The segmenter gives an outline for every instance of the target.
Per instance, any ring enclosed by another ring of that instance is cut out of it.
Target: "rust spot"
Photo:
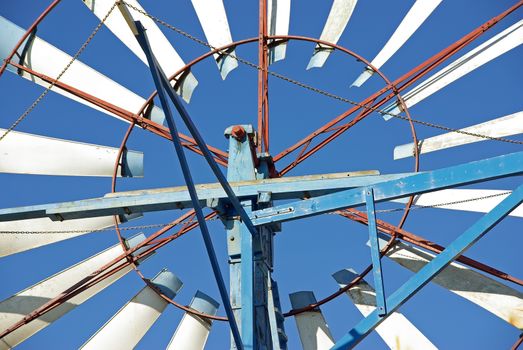
[[[245,130],[242,126],[237,125],[233,127],[231,132],[231,136],[238,141],[243,141],[246,135],[246,131]]]

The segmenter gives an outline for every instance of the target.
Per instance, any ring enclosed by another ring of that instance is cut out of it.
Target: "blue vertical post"
[[[365,188],[365,195],[367,212],[368,222],[369,237],[371,249],[371,255],[373,267],[373,274],[376,293],[376,302],[378,314],[379,316],[383,316],[387,313],[386,306],[383,278],[378,239],[375,212],[374,193],[372,187]]]
[[[392,313],[415,294],[442,270],[481,238],[512,211],[523,202],[523,185],[520,185],[515,191],[458,237],[443,251],[421,269],[387,299],[388,313],[385,317],[380,317],[376,310],[363,319],[334,345],[332,349],[336,350],[353,348]]]

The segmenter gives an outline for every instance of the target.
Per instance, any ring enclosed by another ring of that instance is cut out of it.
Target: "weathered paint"
[[[428,350],[433,350],[437,349],[430,340],[425,337],[404,315],[398,312],[393,312],[383,323],[376,327],[376,331],[390,349],[399,350],[415,350],[419,349]],[[376,309],[376,291],[364,280],[363,279],[345,292],[363,316],[367,316]],[[352,269],[344,269],[333,274],[333,277],[342,289],[359,275]]]
[[[506,116],[468,127],[458,130],[466,132],[477,134],[489,137],[500,138],[523,133],[523,110]],[[490,141],[490,139],[484,137],[480,137],[454,132],[450,132],[418,141],[419,154],[423,154],[468,144],[485,141]],[[414,143],[401,145],[394,147],[394,158],[395,160],[414,156]]]
[[[75,60],[64,75],[59,80],[64,83],[128,111],[139,111],[144,103],[145,99],[78,60]],[[24,59],[20,64],[40,73],[53,78],[57,77],[66,65],[71,61],[72,57],[37,36],[36,35],[27,50]],[[0,32],[2,36],[0,42],[0,59],[5,59],[19,39],[26,31],[0,15]],[[116,115],[55,86],[50,90],[119,119]],[[9,65],[8,70],[47,88],[50,84],[26,72],[18,73],[16,68]],[[161,110],[155,106],[151,114],[151,120],[163,125],[164,118]]]
[[[407,108],[409,108],[453,82],[483,65],[498,57],[523,43],[523,19],[516,23],[472,50],[413,88],[402,96]],[[384,108],[385,113],[397,114],[401,112],[401,109],[397,102]],[[383,116],[385,120],[389,120],[393,116],[385,114]]]
[[[291,10],[291,0],[268,0],[267,5],[268,35],[288,35],[289,29]],[[287,43],[286,41],[274,41],[269,43],[269,65],[285,58]]]
[[[9,137],[2,140],[2,151],[0,155],[0,173],[77,176],[112,176],[118,153],[118,148],[104,146],[54,138],[14,131],[10,131]],[[143,153],[134,151],[125,151],[121,160],[122,164],[118,171],[117,176],[134,177],[143,177]],[[0,128],[0,133],[3,134],[6,130]]]
[[[490,312],[519,329],[523,329],[523,293],[520,292],[484,275],[458,263],[453,262],[439,273],[432,281],[434,283],[466,299]],[[428,263],[434,259],[435,255],[401,242],[397,242],[387,253],[386,256],[406,268],[414,272],[417,272]],[[385,244],[387,243],[382,239],[380,243]]]
[[[200,317],[196,315],[186,312],[182,318],[176,330],[167,347],[167,350],[203,350],[207,341],[212,324],[212,320]],[[210,315],[215,315],[219,306],[218,302],[213,299],[201,291],[197,291],[189,306],[196,311]]]
[[[90,233],[94,230],[107,228],[114,225],[114,216],[107,216],[105,217],[87,218],[64,221],[52,221],[47,218],[43,218],[20,220],[5,222],[0,222],[0,257],[7,256],[46,245],[51,244]],[[126,220],[141,217],[140,213],[122,217]],[[41,232],[57,231],[55,233],[49,234],[28,234],[25,232]]]
[[[121,246],[117,244],[42,281],[16,294],[0,303],[0,328],[3,330],[22,319],[31,312],[55,297],[80,280],[82,276],[87,276],[123,253]],[[132,270],[130,265],[90,288],[75,296],[43,316],[28,323],[2,338],[0,349],[9,349],[19,344],[34,334],[43,329],[104,289]],[[133,247],[145,239],[145,235],[139,234],[132,243]]]
[[[410,9],[387,42],[371,63],[377,69],[381,68],[401,47],[406,42],[431,14],[441,2],[443,0],[417,0]],[[360,87],[367,79],[371,77],[374,72],[370,67],[367,67],[364,72],[360,75],[352,85],[353,86]]]
[[[301,313],[294,316],[303,350],[326,350],[331,348],[334,344],[334,340],[329,328],[320,309],[317,308],[313,310]],[[296,292],[289,295],[290,301],[293,309],[298,309],[316,302],[316,299],[313,292],[309,291],[303,291],[299,292]]]
[[[168,303],[150,287],[146,286],[125,305],[82,346],[81,349],[133,349],[166,308]],[[150,281],[154,286],[159,289],[170,298],[173,299],[182,287],[182,282],[172,273],[164,269],[155,277]]]
[[[347,25],[357,3],[357,0],[334,0],[329,14],[327,20],[320,37],[320,40],[335,44],[337,43]],[[307,67],[309,69],[317,67],[318,68],[322,67],[334,48],[317,45]]]
[[[139,20],[147,30],[147,34],[159,64],[166,73],[170,76],[174,74],[186,65],[183,60],[153,20],[145,15],[129,7],[130,12],[135,20]],[[126,46],[145,64],[147,64],[147,60],[144,54],[129,28],[124,17],[120,11],[115,9],[106,20],[104,23],[107,28]],[[177,91],[188,103],[198,83],[193,74],[189,72],[187,75],[179,76]],[[83,0],[82,2],[101,20],[115,3],[111,0]],[[136,0],[125,0],[128,4],[146,12]]]
[[[430,262],[423,267],[413,276],[397,290],[388,297],[386,302],[389,309],[389,314],[395,311],[416,293],[454,260],[463,253],[481,238],[497,224],[506,217],[508,213],[520,204],[523,200],[523,185],[521,185],[508,197],[491,211],[484,216],[474,224],[456,239],[443,251]],[[387,318],[379,316],[377,311],[375,310],[348,332],[333,346],[333,350],[352,348],[360,342],[373,330]]]
[[[226,13],[223,2],[222,0],[191,0],[193,6],[195,10],[203,30],[208,43],[214,48],[218,48],[229,44],[233,42]],[[214,56],[223,79],[225,79],[230,72],[238,66],[238,63],[236,59],[228,55],[214,54]],[[234,48],[231,50],[226,51],[234,56],[236,55]],[[156,56],[156,50],[154,47],[153,49]]]
[[[409,196],[415,194],[420,194],[446,188],[474,183],[504,177],[517,175],[523,173],[523,151],[491,158],[409,176],[397,180],[387,181],[373,185],[375,202],[386,201]],[[365,194],[363,188],[355,188],[291,203],[253,212],[253,224],[258,225],[292,220],[365,204]]]
[[[511,191],[501,190],[479,189],[445,189],[443,190],[427,193],[414,197],[413,204],[421,206],[435,206],[434,209],[443,209],[465,211],[483,213],[487,213],[509,195]],[[510,213],[509,216],[518,217],[523,218],[523,204]],[[393,200],[393,202],[405,203],[406,199]],[[444,203],[455,202],[454,204],[446,204]],[[473,200],[477,198],[483,198],[479,200]]]

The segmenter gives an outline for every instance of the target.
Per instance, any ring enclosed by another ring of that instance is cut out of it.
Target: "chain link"
[[[67,71],[70,67],[78,58],[95,36],[98,32],[107,19],[114,9],[118,3],[115,3],[95,28],[80,48],[54,80],[24,112],[0,137],[0,142],[24,120],[34,109],[42,100],[48,93],[56,84],[59,80]]]
[[[87,233],[108,232],[118,230],[114,227],[107,228],[95,229],[71,230],[52,230],[30,231],[0,231],[0,234],[6,235],[19,234],[66,234]],[[153,224],[132,226],[120,227],[119,228],[120,231],[125,231],[144,230],[149,229],[169,227],[173,227],[181,225],[187,225],[198,222],[193,218],[190,220],[174,224],[172,223],[167,223]],[[211,218],[205,220],[207,221],[212,221],[219,220],[219,217],[215,217]]]
[[[378,108],[364,105],[360,103],[329,92],[312,86],[273,71],[267,70],[268,74],[277,78],[311,91],[339,101],[347,103],[368,110],[379,113],[381,115],[385,115],[405,121],[411,121],[424,126],[480,138],[515,144],[523,145],[523,141],[516,140],[479,134],[452,128],[437,124],[414,119],[398,114],[387,112]],[[166,22],[161,19],[150,14],[124,1],[120,1],[128,7],[141,14],[187,38],[211,49],[214,50],[217,48],[204,41]],[[225,50],[219,52],[220,55],[227,55],[246,65],[259,70],[264,70],[261,66],[237,56]]]

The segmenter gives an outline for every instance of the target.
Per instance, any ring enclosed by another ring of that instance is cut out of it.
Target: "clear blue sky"
[[[275,240],[275,279],[280,283],[280,296],[285,312],[290,308],[288,294],[300,290],[313,290],[319,299],[338,289],[330,274],[342,268],[353,267],[360,272],[370,261],[365,227],[332,214],[285,224]],[[475,124],[522,110],[522,48],[518,47],[461,79],[411,109],[413,117],[457,128]],[[517,339],[519,331],[486,311],[437,286],[428,285],[400,310],[437,346],[443,349],[506,349]],[[412,159],[392,161],[393,146],[411,141],[408,126],[404,121],[384,121],[374,114],[289,174],[299,175],[375,169],[387,173],[412,171]],[[223,82],[213,61],[209,59],[192,70],[200,83],[188,108],[209,144],[226,149],[227,144],[222,131],[229,125],[256,122],[256,70],[241,65]],[[382,69],[393,80],[511,5],[513,1],[457,0],[443,2],[428,20]],[[92,143],[119,146],[127,124],[51,92],[17,129],[22,131]],[[346,104],[306,91],[282,81],[270,79],[271,150],[275,154],[348,108]],[[115,243],[117,239],[112,232],[89,235],[4,258],[0,263],[0,274],[3,278],[0,300]],[[54,348],[61,349],[78,347],[144,285],[139,278],[132,273],[21,345],[20,349]],[[286,59],[271,66],[273,70],[353,100],[364,98],[383,83],[374,78],[360,89],[348,88],[364,66],[338,51],[331,56],[323,69],[304,71],[314,45],[291,41]],[[75,178],[0,174],[2,189],[0,207],[7,207],[97,197],[110,191],[110,180],[103,178]],[[176,273],[186,285],[175,300],[187,304],[197,289],[219,298],[199,231],[195,230],[159,252],[141,267],[150,278],[164,266]],[[370,59],[379,51],[414,1],[360,0],[339,43]],[[147,96],[154,88],[147,68],[107,30],[103,28],[79,59],[143,96]],[[183,179],[171,144],[145,131],[135,130],[128,146],[145,153],[145,177],[141,179],[123,179],[118,185],[121,190],[183,185]],[[98,22],[81,1],[63,1],[38,28],[39,36],[70,54],[76,51]],[[522,277],[521,243],[521,219],[507,218],[468,252],[470,256],[516,276]],[[413,212],[405,228],[445,246],[479,218],[481,214],[427,209]],[[428,170],[522,150],[521,146],[489,141],[430,154],[421,158],[421,170]],[[7,128],[41,92],[42,88],[7,72],[0,80],[2,111],[0,127]],[[292,1],[290,33],[319,38],[332,1]],[[142,5],[151,13],[200,38],[205,38],[189,1],[143,1]],[[234,40],[257,36],[257,1],[224,1]],[[339,338],[362,317],[345,295],[322,308],[335,338]],[[165,347],[182,315],[180,310],[169,307],[139,345],[140,350]],[[0,14],[23,27],[28,27],[49,1],[5,0],[0,5]],[[162,27],[169,40],[186,62],[204,53],[206,49]],[[410,276],[409,272],[384,259],[384,272],[387,292],[391,293]],[[225,234],[220,222],[215,220],[210,226],[223,272],[227,272]],[[208,349],[225,349],[229,342],[227,325],[217,322],[209,338]],[[214,182],[211,173],[200,158],[189,154],[196,182]],[[521,19],[520,9],[500,23],[466,51]],[[176,212],[148,214],[132,224],[165,223],[178,216]],[[475,188],[512,189],[522,182],[520,177],[476,185]],[[294,320],[286,319],[289,349],[300,348]],[[360,349],[380,349],[386,346],[375,333],[360,344]],[[256,44],[236,49],[239,56],[256,61]],[[420,138],[436,135],[440,131],[420,126],[417,130]],[[379,218],[394,223],[400,218],[395,214],[381,214]]]

